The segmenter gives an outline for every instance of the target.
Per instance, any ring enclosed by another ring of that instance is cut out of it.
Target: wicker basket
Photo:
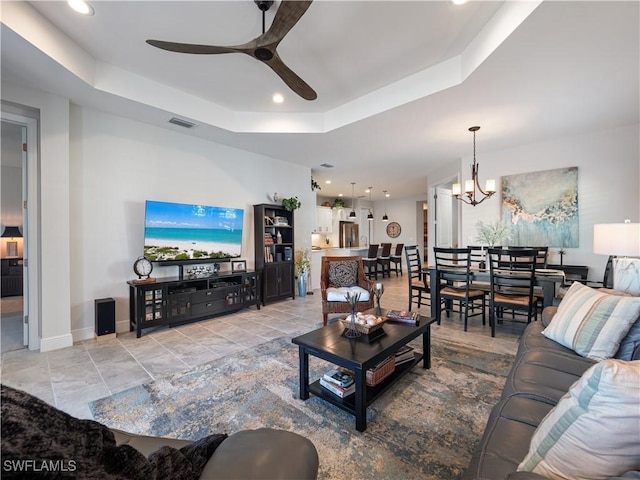
[[[383,327],[384,322],[384,318],[383,321],[375,325],[370,326],[365,324],[355,323],[355,327],[360,333],[365,334],[369,334],[378,330]],[[341,318],[340,321],[344,328],[351,328],[351,322],[347,318]]]
[[[376,386],[382,381],[393,373],[395,369],[395,355],[389,357],[375,367],[370,369],[366,371],[366,384],[369,386]]]

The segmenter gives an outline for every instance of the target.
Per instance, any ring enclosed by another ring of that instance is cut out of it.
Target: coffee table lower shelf
[[[375,386],[366,386],[366,407],[371,404],[388,389],[407,373],[423,359],[423,353],[415,352],[413,361],[408,361],[396,366],[394,372]],[[317,380],[309,385],[309,392],[320,398],[353,415],[356,413],[355,404],[355,393],[343,398],[332,393],[321,386],[319,380]]]

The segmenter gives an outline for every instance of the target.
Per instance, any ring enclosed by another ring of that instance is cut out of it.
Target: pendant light
[[[388,216],[386,212],[386,208],[387,204],[386,199],[388,195],[386,190],[383,190],[384,196],[384,210],[385,212],[382,218],[383,223],[384,222],[388,222],[389,220]]]
[[[481,203],[486,199],[492,196],[496,192],[495,179],[487,179],[485,190],[483,191],[479,184],[478,171],[479,166],[476,161],[476,132],[481,128],[478,126],[469,127],[469,131],[473,132],[473,154],[472,175],[471,180],[466,180],[464,184],[464,195],[461,191],[461,184],[455,182],[452,187],[452,193],[457,199],[465,203],[475,206]],[[481,200],[477,200],[477,194],[476,189],[482,196]]]
[[[374,218],[371,207],[370,206],[368,215],[367,217],[368,221],[373,221],[374,219]],[[372,187],[369,187],[369,200],[371,204],[371,195]]]
[[[351,182],[352,188],[352,209],[349,215],[349,218],[355,219],[356,217],[356,213],[354,209],[354,192],[355,182]]]

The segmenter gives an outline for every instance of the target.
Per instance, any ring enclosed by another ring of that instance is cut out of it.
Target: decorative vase
[[[350,338],[355,338],[361,335],[360,331],[357,329],[355,319],[356,321],[357,308],[357,304],[351,304],[351,311],[349,325],[344,332],[344,336]]]
[[[382,315],[382,311],[380,303],[381,297],[384,292],[384,285],[380,283],[377,283],[374,289],[374,294],[376,298],[376,306],[375,313],[378,317]]]
[[[306,295],[307,290],[306,283],[306,274],[300,274],[298,277],[298,292],[300,297],[305,297]]]

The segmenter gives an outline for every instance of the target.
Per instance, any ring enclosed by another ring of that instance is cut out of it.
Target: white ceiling
[[[458,7],[447,1],[350,1],[316,0],[278,47],[279,55],[287,65],[318,92],[318,99],[310,102],[295,96],[269,68],[245,54],[189,55],[166,52],[145,44],[146,39],[228,46],[246,42],[261,34],[261,13],[252,1],[94,1],[95,16],[83,17],[70,10],[64,1],[2,2],[2,77],[68,97],[74,102],[310,167],[323,195],[350,194],[352,180],[358,192],[372,185],[374,201],[387,189],[393,197],[426,194],[428,173],[472,154],[471,125],[478,125],[478,162],[491,151],[639,122],[640,12],[638,1],[614,2],[474,2]],[[174,115],[199,125],[188,131],[165,123]],[[271,97],[276,91],[286,96],[283,105],[272,104]],[[279,2],[267,14],[267,29]],[[320,166],[323,162],[336,166],[330,170]]]

